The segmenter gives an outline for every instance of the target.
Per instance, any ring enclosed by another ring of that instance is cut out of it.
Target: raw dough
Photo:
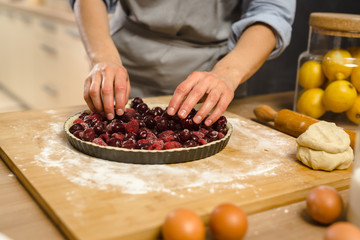
[[[352,148],[348,146],[345,152],[339,153],[329,153],[322,151],[313,150],[307,147],[298,146],[297,154],[297,158],[303,163],[309,167],[315,169],[319,169],[329,171],[336,169],[347,169],[351,164],[353,160],[354,156]]]
[[[307,130],[297,138],[297,143],[302,146],[310,148],[316,150],[325,151],[329,153],[341,153],[345,151],[349,147],[350,143],[350,138],[346,132],[342,128],[338,127],[335,123],[332,123],[324,121],[320,121],[309,126]]]

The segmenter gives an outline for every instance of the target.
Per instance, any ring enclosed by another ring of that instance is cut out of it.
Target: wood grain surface
[[[224,202],[232,202],[240,206],[249,214],[284,205],[304,199],[308,191],[316,185],[325,184],[331,185],[339,189],[346,189],[349,185],[351,169],[329,172],[312,170],[295,160],[296,144],[294,138],[252,121],[231,113],[225,113],[234,127],[234,131],[227,147],[215,156],[193,162],[160,166],[138,165],[117,163],[89,157],[73,149],[66,140],[62,125],[69,116],[83,110],[82,106],[62,109],[30,111],[15,113],[0,114],[0,154],[2,158],[36,200],[69,239],[157,239],[161,225],[168,212],[179,207],[189,208],[197,212],[207,222],[208,215],[215,206]]]

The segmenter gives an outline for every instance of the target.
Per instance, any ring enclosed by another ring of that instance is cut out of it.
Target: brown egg
[[[312,218],[316,221],[323,224],[329,224],[335,221],[341,215],[343,208],[343,203],[341,197],[335,188],[325,185],[321,185],[311,190],[307,197],[306,201],[306,205],[307,211]]]
[[[194,212],[190,210],[186,209],[176,209],[168,214],[162,227],[162,235],[165,240],[201,240],[205,239],[205,226],[201,218]]]
[[[248,223],[247,219],[247,215],[244,213],[242,209],[230,203],[225,203],[216,207],[212,212],[210,216],[209,226],[212,234],[217,240],[238,240],[242,239],[245,235],[247,230]]]
[[[348,222],[336,222],[328,227],[325,232],[324,236],[324,240],[359,240],[360,238],[360,229],[354,225]]]

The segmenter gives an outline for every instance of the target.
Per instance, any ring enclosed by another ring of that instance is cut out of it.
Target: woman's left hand
[[[194,117],[193,121],[198,124],[205,119],[205,125],[209,126],[216,122],[225,111],[232,100],[234,96],[234,92],[237,86],[238,85],[233,84],[220,76],[212,72],[201,72],[197,71],[190,74],[188,78],[180,84],[178,86],[175,91],[173,96],[170,101],[167,112],[170,115],[174,115],[177,113],[180,118],[185,119],[198,102],[203,102],[203,104]]]

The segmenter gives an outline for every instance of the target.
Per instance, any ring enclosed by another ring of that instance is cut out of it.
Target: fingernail
[[[205,121],[205,124],[206,126],[210,126],[212,124],[212,120],[209,119]]]
[[[117,109],[116,111],[117,115],[121,116],[122,114],[123,116],[124,112],[122,109]]]
[[[198,124],[201,122],[202,118],[201,116],[197,116],[194,118],[194,122]]]
[[[181,110],[179,113],[179,116],[184,118],[188,115],[187,114],[185,110]]]
[[[170,115],[174,115],[175,113],[175,109],[173,107],[169,107],[171,108],[168,108],[168,114]]]
[[[108,120],[112,120],[114,117],[115,116],[111,113],[107,114],[107,116]]]

